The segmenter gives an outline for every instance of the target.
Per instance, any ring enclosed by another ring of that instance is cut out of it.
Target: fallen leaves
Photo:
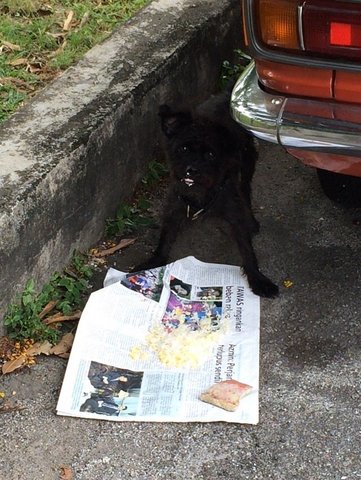
[[[51,50],[44,49],[41,51],[30,49],[25,45],[19,45],[4,39],[0,39],[0,55],[4,54],[7,58],[6,64],[16,70],[21,70],[34,75],[39,79],[40,83],[31,87],[22,80],[20,84],[17,79],[4,81],[4,78],[0,78],[0,84],[4,82],[11,85],[15,89],[19,89],[26,93],[30,94],[38,88],[43,86],[41,82],[48,82],[60,75],[59,67],[51,66],[52,59],[62,53],[67,45],[67,39],[70,34],[75,31],[79,31],[88,21],[90,16],[90,12],[85,12],[82,18],[77,20],[73,10],[70,10],[65,13],[65,18],[58,17],[61,12],[54,12],[57,14],[58,22],[54,21],[51,28],[45,34],[55,39],[58,47]],[[54,13],[51,5],[43,5],[35,11],[39,16],[49,15]]]
[[[1,43],[0,49],[0,53],[5,53],[9,52],[20,51],[21,49],[22,48],[18,45],[4,40]]]
[[[14,404],[13,402],[9,401],[6,400],[6,401],[0,403],[0,414],[7,413],[9,413],[15,411],[24,410],[22,409],[26,408],[19,405]]]
[[[22,57],[7,61],[7,64],[15,69],[20,69],[24,70],[28,73],[36,75],[40,82],[50,81],[57,77],[60,73],[59,69],[47,66],[47,58],[29,57],[30,58]],[[11,82],[16,89],[19,85],[20,81],[22,87],[26,86],[26,89],[31,91],[35,90],[35,86],[31,86],[27,83],[20,79],[13,79]],[[5,78],[9,79],[13,77],[4,77],[0,78],[0,82]],[[52,56],[49,54],[49,58]]]
[[[61,465],[60,468],[60,476],[59,480],[73,480],[73,472],[70,466],[65,465]]]
[[[68,358],[74,338],[73,333],[67,333],[63,335],[58,343],[54,345],[47,341],[33,343],[35,342],[31,339],[15,342],[7,337],[0,337],[0,359],[3,363],[1,368],[2,374],[8,374],[26,366],[30,366],[36,363],[36,357],[40,355],[55,355],[64,358]],[[82,311],[76,310],[66,315],[58,310],[58,300],[52,300],[47,303],[38,316],[42,323],[48,326],[51,325],[57,328],[56,324],[71,321],[75,321],[80,319]],[[113,254],[135,243],[137,238],[126,238],[121,240],[118,244],[107,244],[91,250],[89,256],[98,261],[105,262],[104,258]]]
[[[8,62],[8,64],[14,67],[26,65],[28,64],[28,60],[26,58],[20,57],[21,58],[17,58]]]
[[[69,31],[71,28],[72,20],[73,22],[74,13],[71,9],[68,13],[67,17],[64,22],[63,26],[63,30],[65,31]]]
[[[50,301],[49,301],[40,313],[39,316],[40,319],[42,319],[49,313],[54,309],[57,303],[57,301],[56,300],[52,300]]]
[[[50,324],[62,322],[69,321],[79,320],[82,312],[80,310],[76,310],[72,315],[63,315],[63,314],[59,312],[43,320],[43,323],[47,325],[51,325]]]
[[[0,359],[4,359],[9,358],[13,350],[14,346],[14,342],[4,335],[3,337],[0,337]]]
[[[135,238],[131,238],[133,239],[123,239],[116,245],[111,247],[111,248],[100,250],[97,249],[93,251],[93,256],[100,258],[111,255],[117,251],[118,251],[127,247],[135,243],[137,239]]]
[[[13,77],[0,77],[0,86],[7,85],[11,85],[18,90],[28,92],[33,92],[35,89],[35,87],[24,80]]]
[[[31,365],[35,363],[35,357],[42,354],[47,355],[55,355],[64,358],[68,358],[70,352],[74,337],[73,333],[68,333],[63,335],[59,342],[54,347],[49,341],[32,343],[32,340],[27,340],[23,342],[12,342],[11,347],[7,347],[4,351],[0,351],[0,357],[6,360],[2,367],[2,373],[7,374],[12,372],[27,365]],[[5,337],[2,337],[1,341],[5,344],[11,341]]]
[[[53,354],[63,358],[68,358],[74,339],[74,335],[71,333],[66,333],[61,339],[58,344],[52,347],[49,354]]]

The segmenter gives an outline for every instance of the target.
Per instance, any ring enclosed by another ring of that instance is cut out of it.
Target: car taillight
[[[361,57],[361,4],[346,2],[327,2],[320,0],[310,0],[305,2],[303,9],[303,33],[305,50],[316,53],[327,54],[338,57],[353,58],[357,59]]]
[[[296,54],[310,54],[316,56],[320,54],[328,57],[340,59],[361,60],[361,2],[330,0],[254,0],[253,19],[253,27],[258,40],[267,49],[284,50]]]

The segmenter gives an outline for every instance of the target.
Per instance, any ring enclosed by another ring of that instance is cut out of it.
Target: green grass
[[[149,0],[0,0],[0,121],[3,121],[21,105],[23,101],[32,96],[64,70],[81,58],[85,52],[108,36],[118,24],[125,22],[141,8],[150,2]],[[72,20],[67,29],[63,29],[71,11],[73,13]]]
[[[92,275],[92,271],[86,262],[86,257],[79,254],[75,254],[69,267],[62,273],[55,272],[46,284],[45,283],[40,293],[36,290],[34,281],[31,279],[27,282],[23,291],[18,297],[15,302],[9,305],[7,312],[4,318],[4,323],[7,329],[7,333],[10,338],[18,340],[30,339],[42,342],[46,340],[54,344],[59,338],[60,333],[58,329],[46,325],[41,319],[41,313],[46,305],[52,301],[56,301],[56,305],[52,313],[60,312],[65,315],[69,315],[74,310],[82,307],[85,301],[84,297],[89,287],[88,282]]]

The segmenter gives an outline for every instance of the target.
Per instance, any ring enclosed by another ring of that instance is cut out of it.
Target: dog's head
[[[227,130],[222,126],[203,118],[194,118],[190,112],[176,112],[166,105],[162,105],[159,111],[162,129],[167,139],[167,147],[174,177],[188,187],[199,186],[210,189],[221,183],[235,164],[236,156],[232,142],[232,137]]]

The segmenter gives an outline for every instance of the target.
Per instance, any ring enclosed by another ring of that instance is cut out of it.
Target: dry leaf
[[[0,77],[0,85],[8,84],[12,84],[17,88],[23,90],[32,91],[36,90],[34,86],[28,83],[23,80],[13,77]]]
[[[14,66],[19,66],[26,65],[28,64],[28,60],[25,58],[18,58],[9,62],[8,63],[9,65]]]
[[[0,414],[5,413],[10,413],[10,412],[23,410],[25,407],[18,405],[11,403],[13,402],[7,401],[0,405]]]
[[[39,9],[37,10],[37,14],[43,16],[47,15],[51,15],[53,12],[52,6],[48,4],[44,5],[41,5]]]
[[[73,480],[73,473],[71,467],[66,465],[61,465],[60,468],[60,479],[58,480]]]
[[[79,310],[74,312],[72,313],[74,314],[66,316],[61,313],[58,313],[43,320],[43,323],[47,325],[54,323],[69,321],[77,320],[80,319],[81,315],[82,312]]]
[[[42,63],[38,62],[34,62],[36,63],[29,63],[27,66],[26,71],[32,73],[38,73],[42,72],[43,68],[43,67]]]
[[[97,257],[102,257],[110,255],[123,248],[125,248],[130,245],[134,244],[137,239],[133,238],[134,239],[124,239],[118,244],[108,249],[99,251],[94,255]]]
[[[63,318],[64,315],[60,312],[57,312],[57,313],[48,317],[44,319],[43,318],[43,323],[47,325],[53,323],[60,322],[59,318]]]
[[[39,315],[40,320],[41,319],[43,318],[56,306],[57,302],[56,300],[52,300],[45,306]]]
[[[21,49],[21,47],[19,45],[11,43],[12,42],[2,41],[2,45],[6,47],[8,50],[13,51],[20,51]]]
[[[64,32],[53,33],[51,32],[46,32],[46,34],[56,39],[60,38],[64,38],[67,34]]]
[[[69,353],[57,354],[57,356],[61,358],[68,359],[70,357],[70,353],[68,352]]]
[[[63,30],[66,31],[70,30],[72,21],[73,19],[74,13],[71,9],[71,11],[69,11],[68,15],[65,21],[63,26]]]
[[[74,336],[72,333],[66,333],[61,339],[58,344],[53,347],[50,351],[52,354],[60,356],[66,354],[70,351],[72,344],[73,344]]]
[[[90,17],[90,12],[88,11],[86,12],[85,12],[83,16],[79,25],[79,29],[83,27],[88,21]]]
[[[8,359],[13,350],[14,346],[14,341],[10,340],[8,337],[4,336],[2,337],[0,337],[0,358],[6,359],[7,357]]]
[[[6,361],[2,367],[2,372],[3,374],[10,373],[19,368],[20,368],[26,363],[27,359],[26,355],[20,355],[20,356],[12,360]]]
[[[23,353],[28,356],[33,356],[42,354],[49,355],[53,346],[50,342],[46,341],[42,343],[38,342],[33,345],[27,350]]]
[[[61,44],[59,48],[52,52],[49,56],[49,58],[52,58],[56,56],[63,51],[67,44],[67,42],[65,39],[62,44]]]

